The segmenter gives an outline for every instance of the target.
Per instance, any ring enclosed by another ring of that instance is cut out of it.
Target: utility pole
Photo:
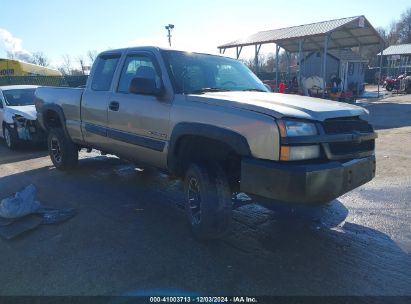
[[[168,24],[170,25],[165,26],[165,28],[168,32],[167,38],[168,36],[169,45],[171,48],[171,32],[174,28],[174,25],[172,24]]]

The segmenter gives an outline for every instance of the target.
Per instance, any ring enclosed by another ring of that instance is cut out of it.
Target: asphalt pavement
[[[191,235],[182,206],[184,198],[180,183],[150,170],[142,171],[114,157],[101,156],[97,153],[82,153],[79,168],[71,173],[56,171],[46,152],[40,148],[26,147],[12,153],[0,141],[0,198],[6,197],[32,183],[38,188],[38,200],[45,206],[77,209],[77,216],[59,225],[42,226],[11,241],[0,239],[0,295],[119,295],[159,293],[171,293],[205,295],[385,295],[411,295],[411,95],[386,99],[379,102],[361,102],[370,112],[370,119],[379,133],[377,141],[377,174],[373,181],[335,200],[323,208],[279,208],[273,211],[255,204],[242,207],[234,212],[233,223],[229,232],[221,241],[200,243]]]

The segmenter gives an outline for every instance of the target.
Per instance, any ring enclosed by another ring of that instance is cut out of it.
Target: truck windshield
[[[7,106],[18,106],[33,105],[34,103],[34,96],[35,90],[34,88],[32,89],[20,89],[4,90],[3,93],[4,98]]]
[[[169,71],[171,79],[177,93],[192,94],[208,92],[229,91],[255,91],[268,92],[263,83],[242,63],[233,59],[212,55],[194,53],[190,53],[178,51],[163,51],[163,57]]]

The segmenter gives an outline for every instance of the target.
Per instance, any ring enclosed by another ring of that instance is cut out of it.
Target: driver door
[[[119,78],[118,85],[111,96],[108,109],[108,137],[111,144],[116,147],[117,153],[135,161],[161,168],[166,168],[166,154],[164,153],[166,144],[169,137],[169,120],[171,104],[170,101],[162,100],[156,96],[139,94],[133,94],[129,93],[129,88],[131,80],[136,77],[149,78],[155,80],[158,89],[162,86],[161,73],[154,54],[142,51],[129,54],[126,56]]]

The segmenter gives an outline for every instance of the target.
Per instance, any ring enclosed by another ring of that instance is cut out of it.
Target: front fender
[[[228,129],[206,124],[189,122],[177,123],[173,129],[170,139],[167,159],[168,167],[170,172],[175,172],[177,163],[176,159],[177,157],[176,153],[178,140],[185,136],[197,136],[215,140],[228,145],[238,154],[242,156],[251,156],[251,152],[250,147],[245,137],[240,134]]]
[[[4,110],[4,116],[3,121],[8,124],[13,124],[14,122],[13,118],[16,114],[6,110],[5,112]]]

